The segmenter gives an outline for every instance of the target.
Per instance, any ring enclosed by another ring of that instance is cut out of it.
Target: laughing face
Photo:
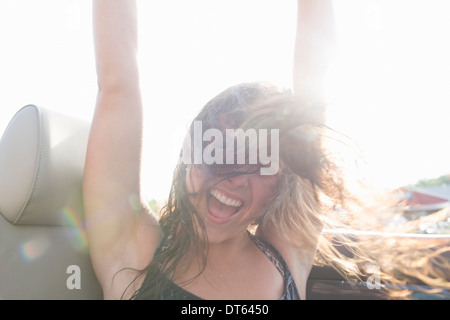
[[[210,243],[220,243],[242,234],[248,227],[252,223],[260,217],[265,211],[269,202],[272,198],[276,189],[277,175],[261,175],[258,173],[253,173],[237,175],[226,178],[220,177],[209,177],[200,166],[190,166],[186,180],[188,191],[197,194],[189,199],[194,206],[202,218],[204,222]]]

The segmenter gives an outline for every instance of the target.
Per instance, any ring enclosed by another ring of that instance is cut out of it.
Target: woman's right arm
[[[83,188],[83,197],[85,209],[87,234],[92,262],[98,279],[103,289],[105,298],[120,298],[122,294],[135,275],[127,270],[117,273],[124,268],[144,269],[150,262],[161,235],[159,224],[142,199],[140,187],[142,136],[142,108],[137,61],[137,43],[136,0],[93,0],[93,18],[95,53],[98,82],[98,96],[88,144],[85,166]],[[134,292],[126,292],[125,297]]]

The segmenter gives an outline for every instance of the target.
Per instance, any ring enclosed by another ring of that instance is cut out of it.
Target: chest
[[[279,299],[283,296],[285,288],[285,280],[273,263],[261,252],[257,252],[251,258],[224,264],[211,262],[206,265],[204,271],[198,276],[198,268],[190,268],[185,277],[176,282],[186,290],[202,298],[209,300],[226,300],[230,299],[239,300],[275,300]],[[188,278],[194,279],[188,283]]]

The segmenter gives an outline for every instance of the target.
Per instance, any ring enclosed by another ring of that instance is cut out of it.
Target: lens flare
[[[85,227],[79,216],[76,211],[71,208],[67,207],[62,210],[62,216],[64,221],[71,227],[69,232],[68,232],[67,236],[71,241],[76,249],[80,251],[86,249],[88,245]]]
[[[36,239],[31,239],[21,244],[19,248],[20,255],[23,261],[29,263],[27,262],[31,262],[36,259],[43,255],[47,250],[49,246],[49,240],[46,238],[34,238]]]

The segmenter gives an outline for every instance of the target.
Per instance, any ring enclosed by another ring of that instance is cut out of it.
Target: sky
[[[328,118],[330,124],[354,139],[366,162],[362,174],[376,185],[391,188],[413,183],[420,179],[437,177],[450,172],[450,127],[450,2],[446,0],[335,0],[335,8],[339,39],[339,52],[328,75],[327,90],[330,103]],[[148,198],[163,199],[168,195],[173,170],[189,122],[206,102],[222,90],[239,82],[269,80],[283,87],[290,87],[296,12],[296,1],[256,0],[170,0],[139,0],[140,67],[145,121],[143,185]],[[97,90],[92,37],[91,0],[1,0],[0,5],[0,134],[15,113],[25,104],[35,104],[91,121]]]

